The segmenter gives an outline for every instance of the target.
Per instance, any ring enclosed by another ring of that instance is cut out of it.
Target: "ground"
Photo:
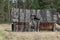
[[[60,31],[57,31],[57,30],[54,32],[50,31],[46,31],[36,32],[11,32],[11,24],[0,24],[0,40],[60,40]],[[60,26],[56,24],[56,25],[59,30]]]

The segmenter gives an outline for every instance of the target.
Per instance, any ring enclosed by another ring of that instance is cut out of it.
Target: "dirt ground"
[[[0,24],[0,40],[60,40],[60,31],[56,30],[55,32],[50,31],[46,31],[36,32],[11,32],[11,25],[9,24]],[[57,27],[55,28],[60,29],[60,25],[58,25],[56,24]]]

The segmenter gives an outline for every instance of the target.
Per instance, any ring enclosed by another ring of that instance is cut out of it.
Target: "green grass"
[[[4,34],[4,30],[0,30],[0,40],[3,40]]]
[[[3,30],[0,30],[0,36],[3,36],[4,32]]]

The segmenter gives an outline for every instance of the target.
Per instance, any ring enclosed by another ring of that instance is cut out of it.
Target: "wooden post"
[[[30,21],[31,23],[31,14],[30,16],[30,20],[29,24],[28,31],[30,31],[31,25]],[[31,13],[31,8],[30,10],[30,15]]]

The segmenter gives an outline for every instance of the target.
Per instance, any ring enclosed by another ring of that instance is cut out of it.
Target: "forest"
[[[12,8],[21,8],[24,9],[22,8],[31,9],[56,9],[56,11],[60,13],[60,0],[0,0],[0,23],[11,23],[11,16],[10,15]]]

